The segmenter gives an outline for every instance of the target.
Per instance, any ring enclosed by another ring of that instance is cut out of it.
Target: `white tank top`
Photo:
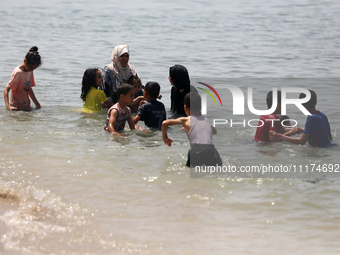
[[[190,144],[212,144],[213,142],[212,137],[212,133],[211,124],[210,124],[208,119],[203,116],[198,116],[190,115],[190,130],[187,135],[189,140]]]
[[[115,131],[119,131],[124,129],[125,125],[126,122],[129,117],[129,113],[128,108],[127,106],[126,111],[127,112],[123,113],[119,105],[119,103],[117,103],[111,107],[108,111],[107,115],[106,124],[104,129],[108,131],[108,125],[110,117],[111,111],[113,110],[117,110],[118,114],[118,116],[114,125],[114,127]]]

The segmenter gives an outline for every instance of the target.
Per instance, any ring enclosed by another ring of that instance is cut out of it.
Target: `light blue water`
[[[261,108],[267,91],[271,89],[270,78],[299,79],[304,78],[303,87],[314,89],[319,95],[318,108],[328,115],[335,142],[339,144],[339,93],[338,82],[340,66],[339,48],[340,44],[340,4],[336,1],[217,1],[131,1],[127,2],[61,1],[20,1],[1,2],[0,43],[0,84],[4,90],[14,68],[22,62],[30,46],[37,45],[43,58],[43,65],[35,71],[36,86],[34,92],[42,106],[41,110],[29,112],[7,112],[3,102],[0,112],[0,202],[3,214],[0,218],[10,229],[1,230],[1,253],[6,254],[276,254],[339,254],[338,240],[340,223],[339,212],[339,182],[337,178],[325,179],[320,175],[305,179],[245,179],[234,177],[214,179],[190,178],[189,170],[184,166],[189,145],[181,127],[174,127],[168,134],[175,141],[171,148],[164,146],[158,131],[150,137],[128,131],[126,139],[113,138],[103,132],[106,112],[88,116],[77,111],[83,105],[79,97],[82,74],[87,67],[103,67],[110,62],[110,55],[115,45],[128,44],[131,50],[130,59],[144,83],[153,79],[161,84],[162,102],[170,109],[168,72],[170,65],[179,64],[186,66],[193,81],[220,82],[224,80],[240,86],[245,94],[248,84],[253,84],[257,107]],[[281,143],[259,146],[251,142],[255,132],[255,128],[219,126],[214,142],[225,162],[236,166],[268,164],[338,164],[339,148],[327,150]],[[208,100],[208,116],[210,120],[219,118],[238,119],[232,115],[231,98],[222,92],[224,107],[216,107]],[[288,114],[303,126],[305,117],[293,106]],[[247,111],[243,119],[257,118]],[[255,83],[260,78],[264,78],[263,82]]]

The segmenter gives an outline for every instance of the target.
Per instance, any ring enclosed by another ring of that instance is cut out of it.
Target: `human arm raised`
[[[180,125],[182,125],[187,133],[190,131],[190,118],[188,117],[181,117],[177,119],[172,119],[163,121],[162,124],[162,138],[165,144],[166,144],[170,147],[173,141],[167,136],[167,130],[169,126]]]
[[[135,98],[130,105],[130,107],[134,108],[132,109],[137,109],[141,102],[142,101],[144,100],[144,96],[139,96]]]

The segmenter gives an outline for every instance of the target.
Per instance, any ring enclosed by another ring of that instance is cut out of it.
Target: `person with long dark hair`
[[[103,91],[98,89],[98,88],[102,86],[102,80],[103,80],[101,72],[98,68],[90,68],[85,71],[83,76],[82,83],[81,96],[80,96],[83,101],[83,108],[87,110],[94,111],[100,111],[102,107],[103,103],[106,107],[110,108],[113,104],[109,102],[109,101],[104,92]]]
[[[184,103],[184,97],[190,92],[197,92],[196,88],[194,86],[190,85],[190,80],[189,75],[187,70],[184,66],[180,65],[175,65],[169,68],[169,80],[172,86],[171,91],[171,111],[175,114],[182,115],[186,115],[183,107]]]

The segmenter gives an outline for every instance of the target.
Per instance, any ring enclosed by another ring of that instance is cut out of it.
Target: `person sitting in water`
[[[326,115],[315,108],[317,103],[317,96],[314,90],[309,90],[311,94],[311,99],[302,105],[311,113],[307,118],[304,129],[300,137],[290,137],[284,134],[281,134],[275,131],[271,131],[269,136],[271,141],[287,141],[291,143],[304,145],[308,141],[309,145],[315,147],[329,147],[336,144],[331,142],[332,138],[329,121]],[[302,92],[298,98],[304,98],[307,96]]]
[[[137,111],[136,116],[133,121],[136,125],[139,120],[144,121],[146,126],[150,128],[156,128],[161,129],[162,123],[166,118],[166,111],[163,103],[156,100],[159,95],[160,91],[160,85],[156,82],[149,82],[145,85],[144,94],[144,99],[149,103],[145,103],[140,106]]]
[[[186,166],[191,167],[199,166],[203,165],[210,166],[222,165],[222,161],[218,152],[213,144],[212,135],[217,133],[217,129],[210,124],[208,119],[201,115],[201,98],[199,94],[194,92],[191,92],[186,95],[184,99],[184,110],[187,116],[188,117],[181,117],[176,119],[172,119],[163,121],[162,126],[162,138],[165,144],[171,147],[173,140],[169,139],[167,134],[167,130],[169,126],[178,125],[182,125],[184,128],[189,140],[191,147],[188,153],[188,158]]]
[[[83,101],[83,108],[87,110],[94,111],[100,111],[102,107],[103,103],[106,107],[111,108],[112,104],[108,99],[105,94],[102,90],[96,89],[102,86],[102,76],[101,71],[97,68],[91,68],[86,70],[85,71],[82,80],[81,98]]]
[[[115,103],[119,100],[118,99],[116,92],[117,89],[120,84],[127,83],[131,77],[137,75],[136,71],[133,65],[129,64],[129,59],[130,55],[129,46],[127,45],[117,45],[114,49],[111,55],[111,59],[112,63],[105,66],[103,70],[103,89],[110,102]]]
[[[117,132],[124,129],[126,121],[127,121],[131,130],[137,129],[136,128],[132,118],[131,111],[128,105],[131,104],[134,97],[134,87],[129,84],[122,84],[117,88],[117,92],[118,102],[109,109],[107,115],[106,124],[104,128],[105,130],[118,136],[122,136],[123,135]]]
[[[190,85],[190,80],[189,75],[187,70],[184,66],[180,65],[175,65],[169,68],[169,80],[172,86],[171,91],[171,108],[170,108],[172,113],[185,116],[185,112],[183,107],[184,103],[184,97],[190,92],[197,92],[196,88],[194,86]]]

